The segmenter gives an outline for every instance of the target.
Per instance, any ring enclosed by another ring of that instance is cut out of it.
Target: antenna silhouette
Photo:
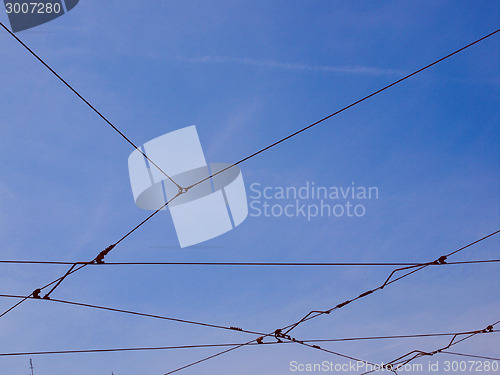
[[[33,365],[31,357],[30,359],[30,368],[31,372],[30,375],[34,375],[33,369]]]

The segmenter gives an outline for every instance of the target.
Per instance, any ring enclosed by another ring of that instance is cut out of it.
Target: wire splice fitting
[[[264,337],[262,336],[261,336],[256,339],[257,344],[263,344],[263,341]]]
[[[444,255],[442,256],[432,263],[441,265],[443,264],[446,264],[446,261],[447,257],[448,256]]]
[[[489,326],[485,328],[483,332],[486,333],[492,332],[493,330],[493,325],[489,325]]]
[[[341,308],[346,305],[350,303],[351,302],[353,301],[350,300],[348,300],[344,302],[337,305],[336,308]]]
[[[358,296],[358,298],[361,298],[373,293],[373,290],[370,290],[366,292],[361,294],[361,295]]]
[[[98,264],[104,264],[104,258],[115,246],[115,244],[112,244],[102,251],[99,254],[94,260],[93,263]]]

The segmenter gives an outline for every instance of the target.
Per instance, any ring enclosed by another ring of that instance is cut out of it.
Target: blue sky
[[[168,132],[195,124],[208,162],[236,161],[498,28],[499,3],[491,2],[332,1],[193,1],[145,2],[83,1],[67,15],[18,35],[138,145]],[[500,151],[500,39],[498,35],[240,165],[248,192],[252,182],[271,187],[298,187],[314,182],[316,186],[376,186],[379,198],[359,202],[367,208],[363,217],[249,217],[237,229],[201,245],[180,250],[169,212],[159,214],[111,252],[107,261],[316,261],[411,262],[429,261],[499,229]],[[0,114],[1,138],[0,213],[1,259],[87,261],[149,215],[134,205],[126,163],[132,148],[49,73],[5,32],[0,33]],[[382,283],[392,268],[268,268],[161,266],[91,266],[67,279],[52,297],[268,332],[297,320],[310,310],[330,308]],[[496,264],[439,267],[427,269],[329,316],[320,317],[292,331],[301,339],[475,330],[500,319],[499,273]],[[0,320],[0,352],[248,342],[254,336],[36,301],[29,301]],[[39,356],[33,357],[36,374],[161,374],[218,351],[216,348],[175,351]],[[245,347],[183,372],[189,374],[290,374],[289,362],[345,361],[326,353],[294,344]],[[325,344],[325,348],[376,362],[389,361],[413,349],[431,350],[447,344],[445,338]],[[23,295],[61,275],[66,266],[0,265],[1,293]],[[493,334],[479,336],[456,346],[456,351],[498,357],[498,338]],[[494,237],[456,255],[453,260],[498,258],[500,239]],[[0,375],[26,373],[29,357],[0,357]],[[442,354],[431,359],[440,363],[457,358]],[[15,300],[1,299],[0,309],[8,308]],[[0,11],[0,21],[7,23],[7,15]]]

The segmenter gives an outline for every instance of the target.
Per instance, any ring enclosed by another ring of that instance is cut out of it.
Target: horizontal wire
[[[419,266],[428,264],[423,262],[416,263],[380,262],[107,262],[103,263],[77,262],[55,261],[41,261],[19,260],[0,260],[0,264],[23,264],[46,265],[70,265],[77,264],[95,266],[100,266],[149,265],[168,265],[175,266],[180,265],[193,266]],[[431,264],[437,266],[470,264],[493,263],[499,263],[500,259],[489,259],[487,260],[477,260],[465,261],[449,262],[441,264]]]
[[[4,353],[0,353],[0,356],[16,356],[39,355],[72,354],[111,352],[136,351],[148,351],[165,350],[188,349],[207,348],[218,347],[231,347],[241,345],[237,343],[223,343],[219,344],[209,344],[187,345],[169,346],[147,347],[108,348],[98,349],[65,350],[51,351],[18,352]],[[378,336],[358,337],[327,339],[318,339],[302,340],[306,343],[329,342],[357,341],[370,340],[397,339],[434,337],[451,336],[473,333],[472,332],[439,333],[404,335]],[[285,342],[272,342],[252,343],[248,346],[285,344],[292,344],[293,342],[287,341]],[[491,332],[500,332],[498,329]],[[459,354],[457,353],[448,353],[451,354]]]

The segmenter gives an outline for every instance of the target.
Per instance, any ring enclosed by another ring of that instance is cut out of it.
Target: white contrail
[[[249,58],[228,57],[220,56],[201,56],[203,57],[191,58],[179,57],[179,60],[192,63],[228,64],[227,63],[256,66],[266,68],[273,68],[293,70],[314,71],[335,72],[340,73],[359,74],[382,75],[406,75],[405,71],[400,70],[361,66],[343,66],[321,65],[312,65],[300,63],[286,63],[268,60],[260,60]]]

